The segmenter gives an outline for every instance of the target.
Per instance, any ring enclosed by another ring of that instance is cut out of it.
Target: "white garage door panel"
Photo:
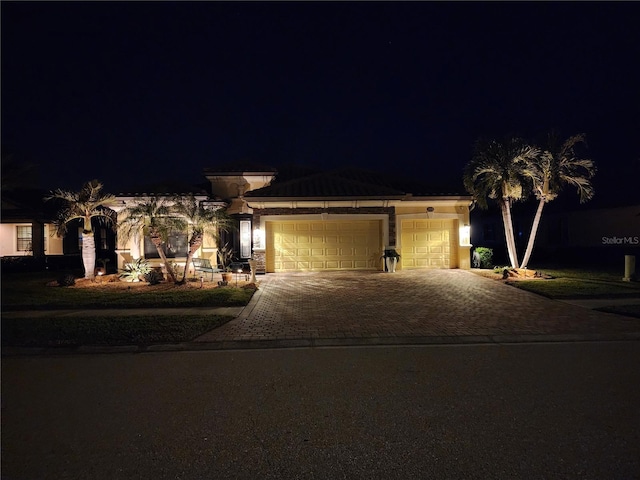
[[[333,270],[376,269],[379,264],[379,257],[381,253],[381,229],[380,220],[328,221],[309,221],[281,221],[267,222],[267,271],[271,272],[309,270]]]

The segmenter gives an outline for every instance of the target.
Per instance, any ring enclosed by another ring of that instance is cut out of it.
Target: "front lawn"
[[[83,345],[107,345],[111,346],[130,345],[142,345],[187,342],[231,320],[234,317],[217,315],[205,316],[134,316],[112,317],[89,315],[84,317],[14,318],[3,318],[1,326],[2,345],[14,347],[73,347]]]
[[[68,287],[52,286],[58,276],[54,273],[2,274],[2,310],[96,309],[111,308],[168,308],[191,307],[243,306],[248,303],[257,287],[245,281],[239,281],[237,286],[217,287],[217,280],[202,283],[192,282],[179,286],[164,282],[157,285],[150,285],[146,283],[127,283],[119,281],[106,282],[99,278],[94,282],[82,279],[76,279],[76,285]]]
[[[557,299],[578,298],[617,298],[637,295],[640,296],[640,289],[637,285],[621,282],[617,284],[606,282],[600,282],[576,278],[556,277],[556,278],[545,280],[523,280],[507,282],[513,286],[545,296],[549,298]]]
[[[531,278],[533,272],[529,271],[526,279],[522,273],[519,277],[510,277],[504,280],[507,284],[554,299],[573,298],[614,298],[640,296],[640,282],[622,282],[623,274],[606,270],[568,268],[564,269],[552,268],[544,268],[537,271],[552,278]],[[471,270],[478,274],[502,281],[502,276],[492,270]]]

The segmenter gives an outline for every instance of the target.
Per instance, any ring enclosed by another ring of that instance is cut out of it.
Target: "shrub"
[[[71,286],[75,285],[75,277],[73,274],[69,273],[63,273],[58,277],[57,281],[58,285],[62,287]]]
[[[146,259],[141,258],[130,263],[126,264],[123,270],[120,274],[119,277],[124,280],[130,282],[137,282],[146,275],[151,272],[151,268]]]
[[[479,263],[477,267],[482,268],[492,268],[493,264],[493,251],[491,248],[483,247],[477,247],[474,252],[474,261],[477,254],[477,256]]]
[[[145,281],[149,283],[150,285],[154,285],[158,284],[164,280],[164,278],[163,274],[159,271],[155,269],[152,269],[152,270],[144,275],[144,277]]]

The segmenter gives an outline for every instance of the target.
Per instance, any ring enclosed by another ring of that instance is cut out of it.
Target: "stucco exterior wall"
[[[8,223],[0,224],[0,256],[25,256],[32,255],[31,251],[17,251],[17,226],[34,226],[30,223],[21,222],[19,223]],[[58,236],[50,237],[51,225],[44,224],[44,236],[42,240],[45,246],[44,251],[45,255],[63,255],[63,238]],[[39,228],[33,228],[33,234],[38,236]]]
[[[16,227],[23,224],[0,224],[0,256],[4,256],[27,255],[27,252],[18,252],[16,249],[17,238],[16,235]]]

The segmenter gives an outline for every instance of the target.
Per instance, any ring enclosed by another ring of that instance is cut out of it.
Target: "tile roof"
[[[341,175],[339,171],[318,173],[285,181],[278,181],[278,176],[271,185],[249,192],[244,196],[253,198],[270,197],[278,197],[319,198],[324,197],[328,198],[345,197],[390,197],[403,196],[404,192],[382,184],[368,182],[367,179],[354,174]]]
[[[252,198],[283,198],[362,197],[398,197],[410,194],[417,196],[436,196],[459,195],[459,193],[452,193],[451,189],[434,188],[425,185],[419,181],[411,179],[405,179],[379,172],[351,167],[345,167],[335,170],[297,177],[289,173],[281,176],[279,171],[273,182],[268,186],[248,192],[245,196]]]

